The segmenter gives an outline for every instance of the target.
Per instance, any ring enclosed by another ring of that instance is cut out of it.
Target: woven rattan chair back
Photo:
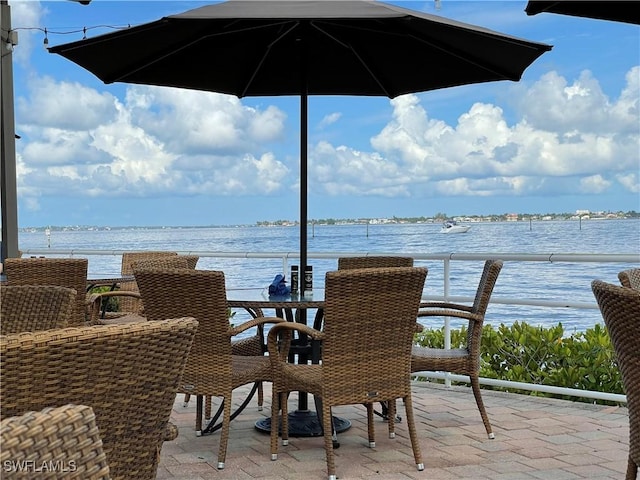
[[[338,269],[341,270],[346,269],[369,268],[400,267],[413,267],[414,261],[412,257],[380,256],[362,256],[360,257],[340,257],[338,260]]]
[[[55,408],[46,408],[38,412],[28,412],[20,416],[10,417],[0,422],[0,462],[3,467],[3,480],[28,480],[36,477],[35,472],[37,468],[37,478],[43,480],[56,480],[62,478],[70,478],[92,480],[110,480],[109,469],[93,411],[91,407],[79,405],[66,405]]]
[[[198,324],[192,317],[154,322],[142,322],[119,325],[82,327],[0,336],[0,368],[2,372],[2,389],[0,393],[0,419],[21,415],[27,412],[69,404],[86,405],[93,408],[112,478],[117,479],[155,479],[159,452],[166,435],[178,385]]]
[[[370,393],[376,391],[386,398],[397,398],[405,396],[409,384],[410,353],[417,312],[426,276],[426,270],[406,267],[394,273],[393,269],[372,269],[329,272],[326,277],[324,323],[322,349],[323,376],[326,385],[322,391],[331,404],[371,402]],[[344,361],[345,355],[351,357],[349,362]],[[393,392],[386,394],[387,387]],[[401,372],[407,372],[405,379]]]
[[[640,337],[640,291],[608,283],[598,280],[594,280],[591,286],[609,334],[614,349],[617,362],[621,373],[626,396],[629,415],[629,428],[630,426],[628,465],[626,476],[626,480],[636,480],[640,462],[640,351],[638,344]]]
[[[491,425],[483,403],[479,382],[479,376],[482,332],[486,312],[497,280],[503,265],[502,260],[487,260],[484,265],[483,271],[477,287],[473,305],[469,306],[447,302],[429,302],[421,304],[421,310],[417,317],[447,317],[467,320],[467,332],[466,345],[461,348],[445,349],[437,348],[413,347],[411,372],[430,371],[444,371],[469,376],[476,402],[482,418],[487,434],[490,439],[494,438]]]
[[[10,258],[5,260],[4,270],[7,277],[8,285],[53,285],[67,287],[76,291],[75,305],[69,321],[69,326],[84,326],[87,321],[87,295],[86,297],[88,259],[54,258]]]
[[[278,425],[278,405],[281,405],[282,436],[284,445],[288,443],[287,393],[291,391],[307,391],[322,400],[321,410],[328,475],[330,479],[336,479],[336,473],[332,439],[331,408],[339,405],[366,404],[370,446],[375,446],[373,418],[373,403],[386,402],[390,403],[389,435],[393,438],[395,434],[395,399],[403,398],[406,410],[407,424],[418,471],[424,469],[415,427],[411,395],[410,373],[411,353],[415,323],[427,273],[427,268],[400,267],[388,268],[346,269],[326,273],[325,281],[324,328],[322,332],[294,324],[275,325],[270,330],[268,339],[269,353],[274,369],[272,425]],[[278,332],[303,328],[313,338],[322,339],[322,360],[320,364],[292,364],[286,362],[287,352],[278,352]],[[271,445],[272,459],[277,459],[277,428],[272,428]]]
[[[181,256],[175,255],[177,256],[166,256],[153,259],[142,260],[134,262],[132,266],[132,269],[134,273],[140,270],[152,269],[156,268],[161,269],[187,269],[191,268],[187,259]]]
[[[179,255],[180,258],[183,258],[187,260],[187,268],[194,269],[196,269],[198,261],[199,261],[199,256],[193,255]]]
[[[176,256],[178,252],[164,251],[145,251],[143,252],[124,252],[122,256],[121,273],[124,277],[134,275],[133,264],[140,261],[152,260],[169,256]],[[119,297],[119,309],[121,312],[136,313],[141,313],[142,303],[133,298]],[[124,291],[138,292],[139,290],[135,281],[121,283],[119,290]]]
[[[0,287],[0,334],[4,335],[26,331],[36,331],[67,327],[75,305],[76,291],[65,287],[46,285],[13,285]]]
[[[224,468],[229,432],[233,389],[249,383],[272,380],[271,366],[268,358],[262,355],[244,356],[232,356],[232,328],[229,322],[224,273],[220,271],[183,269],[150,268],[146,269],[136,269],[135,274],[145,308],[146,319],[153,321],[167,315],[192,316],[200,322],[178,392],[196,396],[196,435],[205,434],[202,424],[204,397],[222,397],[224,407],[218,458],[218,469]],[[253,326],[258,324],[254,319]]]
[[[633,268],[631,269],[625,270],[618,273],[618,277],[620,282],[622,286],[635,289],[640,291],[640,268]]]
[[[178,255],[176,256],[165,256],[152,259],[138,261],[133,264],[133,271],[153,269],[195,269],[200,256],[186,255]],[[260,356],[264,355],[266,348],[262,326],[260,326],[257,331],[256,335],[232,341],[232,354],[237,355],[251,355]],[[211,418],[212,406],[212,401],[211,396],[205,396],[205,409],[204,414],[205,418]],[[260,382],[258,393],[258,404],[261,408],[263,404],[263,387]],[[184,402],[184,406],[187,407],[190,400],[190,394],[185,394]]]
[[[116,298],[121,306],[117,312],[105,312],[104,316],[97,321],[98,324],[113,324],[146,321],[146,316],[144,310],[144,304],[140,298],[136,281],[122,283],[123,288],[113,291],[101,293],[102,301],[107,298]],[[135,272],[137,268],[166,268],[171,269],[190,268],[191,265],[195,266],[198,256],[194,262],[193,257],[181,256],[171,254],[167,255],[159,255],[135,261],[130,265],[131,271]],[[134,304],[133,311],[124,311],[122,307],[127,307]]]

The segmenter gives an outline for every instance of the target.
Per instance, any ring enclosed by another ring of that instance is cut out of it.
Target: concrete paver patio
[[[388,439],[386,422],[376,416],[376,449],[367,448],[366,412],[363,406],[339,407],[334,414],[352,421],[352,427],[339,435],[340,448],[335,450],[338,479],[422,479],[426,480],[453,479],[529,480],[534,479],[623,479],[626,470],[628,450],[628,415],[625,407],[596,405],[483,390],[483,396],[496,438],[488,440],[470,388],[463,386],[446,387],[429,382],[415,382],[413,389],[414,408],[425,468],[422,472],[416,471],[405,421],[396,424],[396,439]],[[219,432],[201,438],[194,435],[195,398],[184,408],[182,395],[177,396],[171,419],[180,428],[179,438],[163,445],[157,479],[190,480],[217,478],[234,479],[323,479],[327,477],[322,437],[291,438],[287,447],[280,446],[278,460],[270,461],[269,436],[253,428],[256,421],[270,414],[270,384],[265,384],[265,404],[263,412],[257,410],[257,398],[232,422],[225,470],[216,470]],[[234,403],[241,400],[249,389],[245,387],[234,391]],[[290,411],[297,405],[297,394],[290,397]],[[398,414],[404,416],[404,407],[398,402]]]

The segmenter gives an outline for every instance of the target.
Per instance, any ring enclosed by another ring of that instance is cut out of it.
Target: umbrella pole
[[[301,127],[300,140],[300,271],[303,280],[306,271],[307,261],[307,214],[308,168],[308,149],[307,145],[308,127],[308,96],[306,92],[301,93],[300,116]],[[308,398],[306,393],[300,392],[298,404],[298,410],[303,411],[308,411]],[[299,322],[306,324],[306,310],[301,308]],[[304,285],[304,279],[301,286],[301,294],[303,293]]]
[[[306,269],[307,263],[307,205],[308,183],[308,149],[307,145],[308,129],[308,102],[307,93],[301,94],[301,114],[300,157],[300,271],[303,276]]]

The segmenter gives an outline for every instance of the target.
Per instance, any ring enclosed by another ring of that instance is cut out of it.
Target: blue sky
[[[445,89],[395,98],[309,97],[309,218],[368,218],[507,213],[640,210],[640,26],[553,14],[525,15],[526,1],[472,1],[442,0],[438,10],[434,1],[393,3],[554,46],[527,69],[520,82],[497,82]],[[19,43],[14,50],[14,79],[17,149],[19,226],[72,225],[223,225],[298,218],[299,102],[297,97],[236,98],[212,93],[124,84],[106,85],[84,69],[58,55],[48,53],[43,45],[45,27],[50,46],[81,39],[84,26],[89,37],[195,8],[209,2],[179,1],[94,1],[87,7],[68,1],[10,0],[13,27],[19,31]],[[504,159],[505,145],[511,153]]]

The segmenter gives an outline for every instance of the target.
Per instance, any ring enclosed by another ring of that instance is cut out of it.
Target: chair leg
[[[202,432],[202,425],[203,405],[203,395],[196,395],[196,436],[201,436]]]
[[[471,384],[475,399],[480,413],[487,433],[489,439],[494,439],[495,437],[487,414],[484,405],[481,394],[481,392],[477,371],[474,375],[470,375]]]
[[[395,439],[395,424],[397,416],[396,409],[396,400],[394,399],[387,402],[388,410],[388,430],[390,439]]]
[[[263,409],[264,398],[263,387],[263,382],[259,382],[257,391],[258,393],[258,411],[262,411]]]
[[[212,397],[210,396],[206,396],[205,398],[204,417],[207,419],[211,419],[212,411]]]
[[[223,421],[220,440],[217,466],[218,470],[224,469],[225,465],[227,447],[229,435],[231,416],[232,390],[229,390],[223,399],[222,398],[224,412],[223,415]]]
[[[289,392],[280,392],[280,399],[279,403],[281,411],[281,431],[282,445],[287,447],[289,438],[288,417],[288,402]]]
[[[183,407],[187,407],[190,400],[190,394],[185,394],[184,397],[183,403]]]
[[[374,420],[374,406],[370,403],[365,404],[367,411],[367,424],[368,432],[369,448],[375,448],[376,445],[375,440],[375,430],[373,422]]]
[[[333,428],[332,423],[332,414],[330,406],[326,402],[322,401],[322,421],[324,436],[324,444],[326,456],[328,476],[328,480],[336,480],[335,460],[333,448],[333,443],[332,432]]]
[[[410,438],[417,468],[418,471],[423,471],[424,469],[419,441],[415,424],[411,393],[404,398],[405,410]],[[395,401],[391,402],[395,404]]]
[[[628,460],[628,465],[625,480],[636,480],[637,478],[638,469],[638,465],[634,462],[630,454]]]
[[[282,399],[283,395],[277,392],[274,385],[272,396],[271,415],[270,447],[271,451],[271,461],[277,460],[278,450],[278,415],[280,411],[280,406],[283,400]]]

